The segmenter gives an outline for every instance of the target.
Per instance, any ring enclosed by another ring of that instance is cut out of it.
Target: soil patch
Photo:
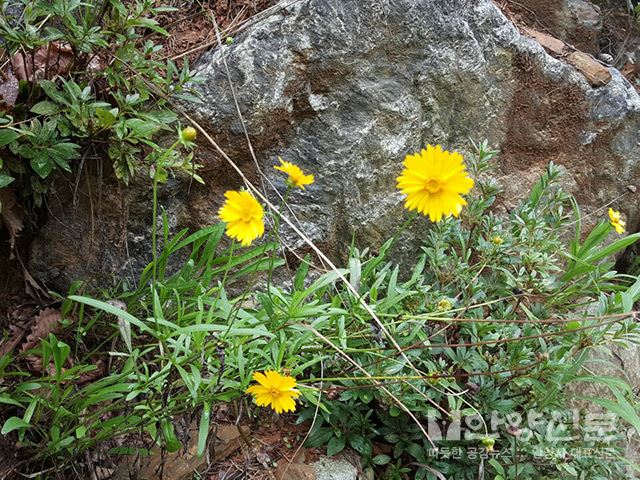
[[[186,58],[191,64],[203,53],[217,44],[215,29],[215,22],[220,29],[224,40],[232,35],[240,28],[254,15],[277,3],[276,0],[218,0],[210,2],[195,2],[184,5],[182,0],[174,0],[168,4],[175,7],[178,11],[163,15],[158,18],[160,25],[169,32],[169,36],[152,35],[154,41],[164,47],[160,52],[162,58],[175,60],[180,66]]]
[[[528,170],[532,164],[545,164],[551,159],[573,158],[580,149],[579,138],[586,124],[587,113],[584,94],[579,87],[568,84],[558,84],[543,75],[533,60],[523,54],[515,58],[514,66],[516,74],[515,91],[508,117],[514,119],[510,123],[503,149],[505,170]]]

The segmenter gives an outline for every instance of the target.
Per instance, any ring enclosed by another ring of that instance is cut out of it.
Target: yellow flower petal
[[[608,212],[610,223],[617,233],[621,235],[625,233],[626,222],[623,220],[620,212],[609,208]]]

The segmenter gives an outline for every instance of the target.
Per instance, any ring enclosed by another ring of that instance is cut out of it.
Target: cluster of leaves
[[[143,272],[135,290],[112,293],[104,300],[78,295],[77,287],[63,300],[62,317],[65,328],[22,355],[9,353],[0,358],[0,401],[5,419],[1,433],[19,441],[26,466],[52,463],[63,476],[73,468],[81,473],[86,451],[101,446],[113,455],[146,453],[154,444],[172,452],[180,448],[182,439],[177,428],[182,420],[199,422],[198,453],[206,452],[213,407],[222,402],[244,402],[252,372],[275,368],[297,378],[305,404],[297,420],[312,424],[308,445],[336,454],[349,447],[360,453],[366,469],[382,478],[473,479],[482,471],[496,480],[523,478],[624,478],[624,463],[615,442],[550,441],[546,425],[514,432],[506,418],[535,411],[548,415],[567,408],[566,386],[572,382],[599,382],[610,390],[615,400],[594,400],[640,430],[633,391],[620,379],[592,376],[586,368],[590,349],[637,339],[637,324],[629,313],[640,294],[640,283],[612,271],[611,255],[638,239],[638,234],[610,241],[611,226],[603,222],[581,241],[579,213],[556,183],[561,172],[551,164],[526,201],[503,219],[489,212],[499,190],[485,175],[493,153],[482,144],[471,168],[479,186],[461,220],[449,219],[436,225],[424,224],[428,234],[415,265],[398,265],[387,259],[402,235],[396,235],[375,254],[353,248],[347,268],[322,274],[312,271],[308,258],[300,264],[288,288],[255,282],[282,265],[277,242],[241,250],[222,247],[223,224],[187,235],[185,230],[170,240],[166,218],[160,254]],[[477,435],[457,441],[433,439],[439,446],[461,448],[459,458],[437,458],[423,429],[430,421],[443,431],[459,416],[478,416]],[[510,453],[485,461],[474,454],[489,432],[483,426],[494,414],[501,418],[495,450]],[[605,450],[612,458],[573,458],[568,451],[577,446]],[[44,373],[34,379],[23,356],[40,357]],[[568,246],[561,240],[573,224],[577,236]],[[169,267],[173,258],[182,258],[187,257],[174,274]],[[553,462],[535,455],[541,449],[553,456]],[[341,274],[348,277],[352,289],[338,281]]]
[[[613,442],[589,443],[582,440],[550,442],[547,430],[509,432],[507,417],[524,419],[518,429],[526,427],[527,412],[536,411],[549,419],[572,408],[564,394],[569,383],[579,381],[599,382],[609,388],[617,401],[594,400],[636,428],[640,427],[634,393],[623,381],[587,374],[588,350],[620,341],[638,341],[637,325],[632,315],[620,321],[606,321],[607,315],[632,311],[640,283],[634,278],[612,272],[612,255],[638,240],[638,233],[610,242],[611,226],[603,221],[581,242],[580,215],[576,205],[572,219],[571,200],[556,184],[561,171],[551,163],[527,199],[504,220],[488,211],[498,192],[492,181],[478,181],[478,196],[471,201],[462,222],[451,220],[433,226],[413,271],[402,281],[401,267],[385,259],[393,244],[389,241],[375,257],[354,249],[350,262],[350,280],[382,321],[389,335],[384,334],[348,289],[342,288],[333,305],[346,313],[333,317],[335,346],[351,358],[333,357],[325,367],[325,376],[343,378],[333,386],[338,397],[321,408],[310,437],[310,446],[326,445],[329,453],[337,453],[348,446],[358,451],[372,468],[387,464],[387,478],[477,478],[479,460],[476,452],[486,431],[479,422],[475,437],[462,442],[439,442],[440,446],[462,449],[458,458],[433,458],[434,448],[410,416],[367,378],[386,379],[389,390],[422,422],[436,419],[439,431],[445,432],[455,416],[489,419],[496,416],[503,420],[498,433],[496,449],[509,454],[490,459],[495,478],[612,478],[623,473],[626,466]],[[616,459],[573,458],[567,453],[575,447],[603,449]],[[475,177],[480,179],[485,162],[494,154],[481,144]],[[298,417],[303,422],[316,416],[316,407],[310,407]],[[574,225],[576,238],[567,246],[562,240]],[[535,456],[535,451],[553,452],[553,462]],[[518,460],[512,450],[519,435],[530,437],[518,446]],[[393,444],[392,450],[377,448],[381,444]],[[399,357],[397,346],[406,354]]]
[[[108,157],[112,162],[117,176],[126,183],[141,169],[151,163],[145,156],[162,149],[152,140],[155,134],[170,127],[178,118],[166,102],[171,97],[195,101],[186,84],[195,79],[186,61],[180,69],[172,60],[158,61],[160,47],[148,38],[150,33],[167,35],[154,18],[157,14],[175,9],[155,6],[155,2],[144,0],[129,2],[111,0],[82,2],[78,0],[29,1],[23,3],[3,2],[0,15],[0,34],[11,63],[23,66],[24,76],[19,83],[19,91],[14,105],[9,105],[0,115],[0,146],[6,153],[0,160],[0,189],[18,182],[24,195],[32,197],[39,205],[48,189],[52,173],[58,171],[71,172],[82,163],[77,160]]]

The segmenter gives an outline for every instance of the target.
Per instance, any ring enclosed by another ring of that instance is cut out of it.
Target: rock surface
[[[246,142],[235,109],[223,60],[228,64],[235,93],[261,168],[273,183],[283,185],[271,167],[279,155],[316,174],[316,183],[291,199],[298,217],[312,238],[336,253],[349,243],[353,231],[359,240],[380,242],[394,230],[402,215],[402,199],[395,191],[395,182],[404,154],[421,149],[426,143],[441,143],[451,148],[468,148],[468,139],[489,139],[503,151],[499,164],[506,199],[522,196],[550,160],[563,165],[569,174],[567,181],[587,214],[623,194],[627,185],[638,183],[640,97],[615,69],[610,83],[595,89],[571,66],[546,54],[537,42],[522,35],[490,0],[470,1],[415,0],[373,1],[308,0],[297,2],[253,26],[235,45],[215,51],[200,61],[199,71],[205,80],[201,90],[206,102],[196,112],[234,159],[251,170]],[[639,213],[636,201],[622,202],[634,228]]]
[[[603,377],[617,377],[633,387],[636,393],[640,382],[640,346],[633,344],[623,346],[614,346],[610,352],[598,351],[591,352],[591,358],[586,362],[585,366]],[[575,382],[568,385],[568,396],[573,397],[572,404],[583,412],[607,414],[612,414],[605,409],[583,398],[597,398],[610,399],[613,403],[618,402],[608,386],[600,383],[586,382]],[[627,438],[624,442],[625,452],[625,458],[638,465],[640,464],[640,433],[616,415],[616,419],[618,430],[614,433]],[[628,479],[639,479],[638,472],[630,466],[628,470]]]
[[[316,480],[356,480],[358,477],[358,469],[345,459],[323,457],[312,464],[312,465],[316,473]]]
[[[317,175],[315,184],[291,195],[292,208],[306,233],[334,258],[345,253],[354,233],[357,241],[374,246],[383,242],[403,220],[402,197],[394,190],[403,157],[429,143],[440,143],[451,149],[468,149],[469,141],[487,138],[503,152],[498,160],[498,180],[506,187],[501,202],[507,207],[523,196],[550,160],[563,165],[568,174],[565,182],[587,214],[625,194],[627,185],[640,183],[640,97],[617,70],[611,69],[612,81],[594,89],[575,68],[547,54],[536,41],[522,34],[490,0],[286,0],[273,13],[253,23],[234,43],[203,56],[197,67],[205,82],[199,87],[205,102],[192,113],[257,185],[261,172],[283,192],[284,181],[272,167],[280,156]],[[148,182],[137,189],[121,189],[94,176],[80,183],[83,196],[77,208],[71,207],[72,187],[51,202],[49,223],[35,243],[30,260],[31,274],[46,281],[50,288],[63,291],[73,279],[97,277],[103,285],[133,275],[148,258],[150,206]],[[175,180],[161,193],[161,203],[168,208],[171,225],[196,227],[212,223],[224,191],[242,184],[225,162],[202,142],[198,160],[205,165],[206,188]],[[637,228],[640,205],[629,192],[626,198],[613,204],[628,216],[630,230]],[[252,160],[237,113],[223,59],[228,66],[235,94],[258,162]],[[287,236],[289,243],[301,245],[294,236]],[[267,194],[276,198],[267,181]]]
[[[309,465],[283,462],[278,467],[274,475],[276,480],[316,480],[317,478],[315,468]]]

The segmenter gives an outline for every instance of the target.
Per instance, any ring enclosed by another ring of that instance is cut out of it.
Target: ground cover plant
[[[160,7],[148,0],[129,3],[114,0],[88,3],[70,0],[57,0],[53,2],[3,2],[0,8],[0,33],[3,63],[13,65],[4,81],[9,87],[3,93],[0,116],[0,145],[7,153],[0,161],[0,188],[11,186],[20,192],[21,201],[40,206],[57,172],[81,172],[84,165],[105,157],[109,159],[117,177],[127,184],[132,177],[145,171],[154,162],[153,157],[164,149],[153,138],[171,129],[179,118],[167,104],[167,98],[197,101],[185,85],[195,80],[186,60],[180,68],[172,59],[160,59],[161,47],[151,38],[168,34],[155,19],[160,15],[175,12],[176,8]],[[173,162],[187,168],[193,168],[188,159],[173,158]]]
[[[376,253],[353,246],[347,268],[318,272],[309,256],[299,264],[287,287],[271,282],[273,272],[286,270],[277,240],[281,215],[266,208],[250,190],[228,191],[219,215],[224,221],[190,234],[185,230],[170,238],[166,218],[156,240],[159,246],[153,262],[143,272],[135,290],[106,292],[102,297],[79,295],[79,285],[61,299],[62,307],[57,322],[24,352],[2,356],[0,397],[5,417],[1,432],[19,444],[23,471],[53,472],[62,476],[85,471],[85,452],[106,446],[110,457],[147,453],[154,445],[173,453],[181,448],[180,423],[198,422],[198,452],[205,453],[212,423],[211,411],[223,403],[244,404],[247,420],[268,411],[308,426],[307,447],[325,447],[330,456],[350,447],[362,456],[364,469],[384,478],[477,478],[479,470],[488,478],[612,478],[630,468],[620,449],[621,431],[640,425],[632,389],[621,379],[592,374],[589,352],[636,340],[637,330],[633,305],[640,292],[640,282],[612,270],[612,255],[637,240],[638,234],[623,236],[624,221],[614,209],[585,236],[581,234],[581,216],[576,203],[559,187],[560,170],[551,163],[526,200],[505,218],[490,212],[500,190],[489,175],[494,152],[483,142],[466,158],[433,146],[407,158],[397,186],[408,196],[406,206],[428,216],[407,213],[407,222]],[[594,432],[593,423],[575,422],[566,387],[574,382],[598,382],[610,389],[612,397],[593,400],[604,409]],[[414,265],[397,265],[390,259],[407,223],[419,222],[425,238]],[[288,189],[302,188],[317,179],[282,161]],[[187,250],[188,256],[176,272],[168,269],[172,257]],[[188,146],[196,130],[183,130],[174,147]],[[41,368],[39,377],[29,372],[35,362]]]

